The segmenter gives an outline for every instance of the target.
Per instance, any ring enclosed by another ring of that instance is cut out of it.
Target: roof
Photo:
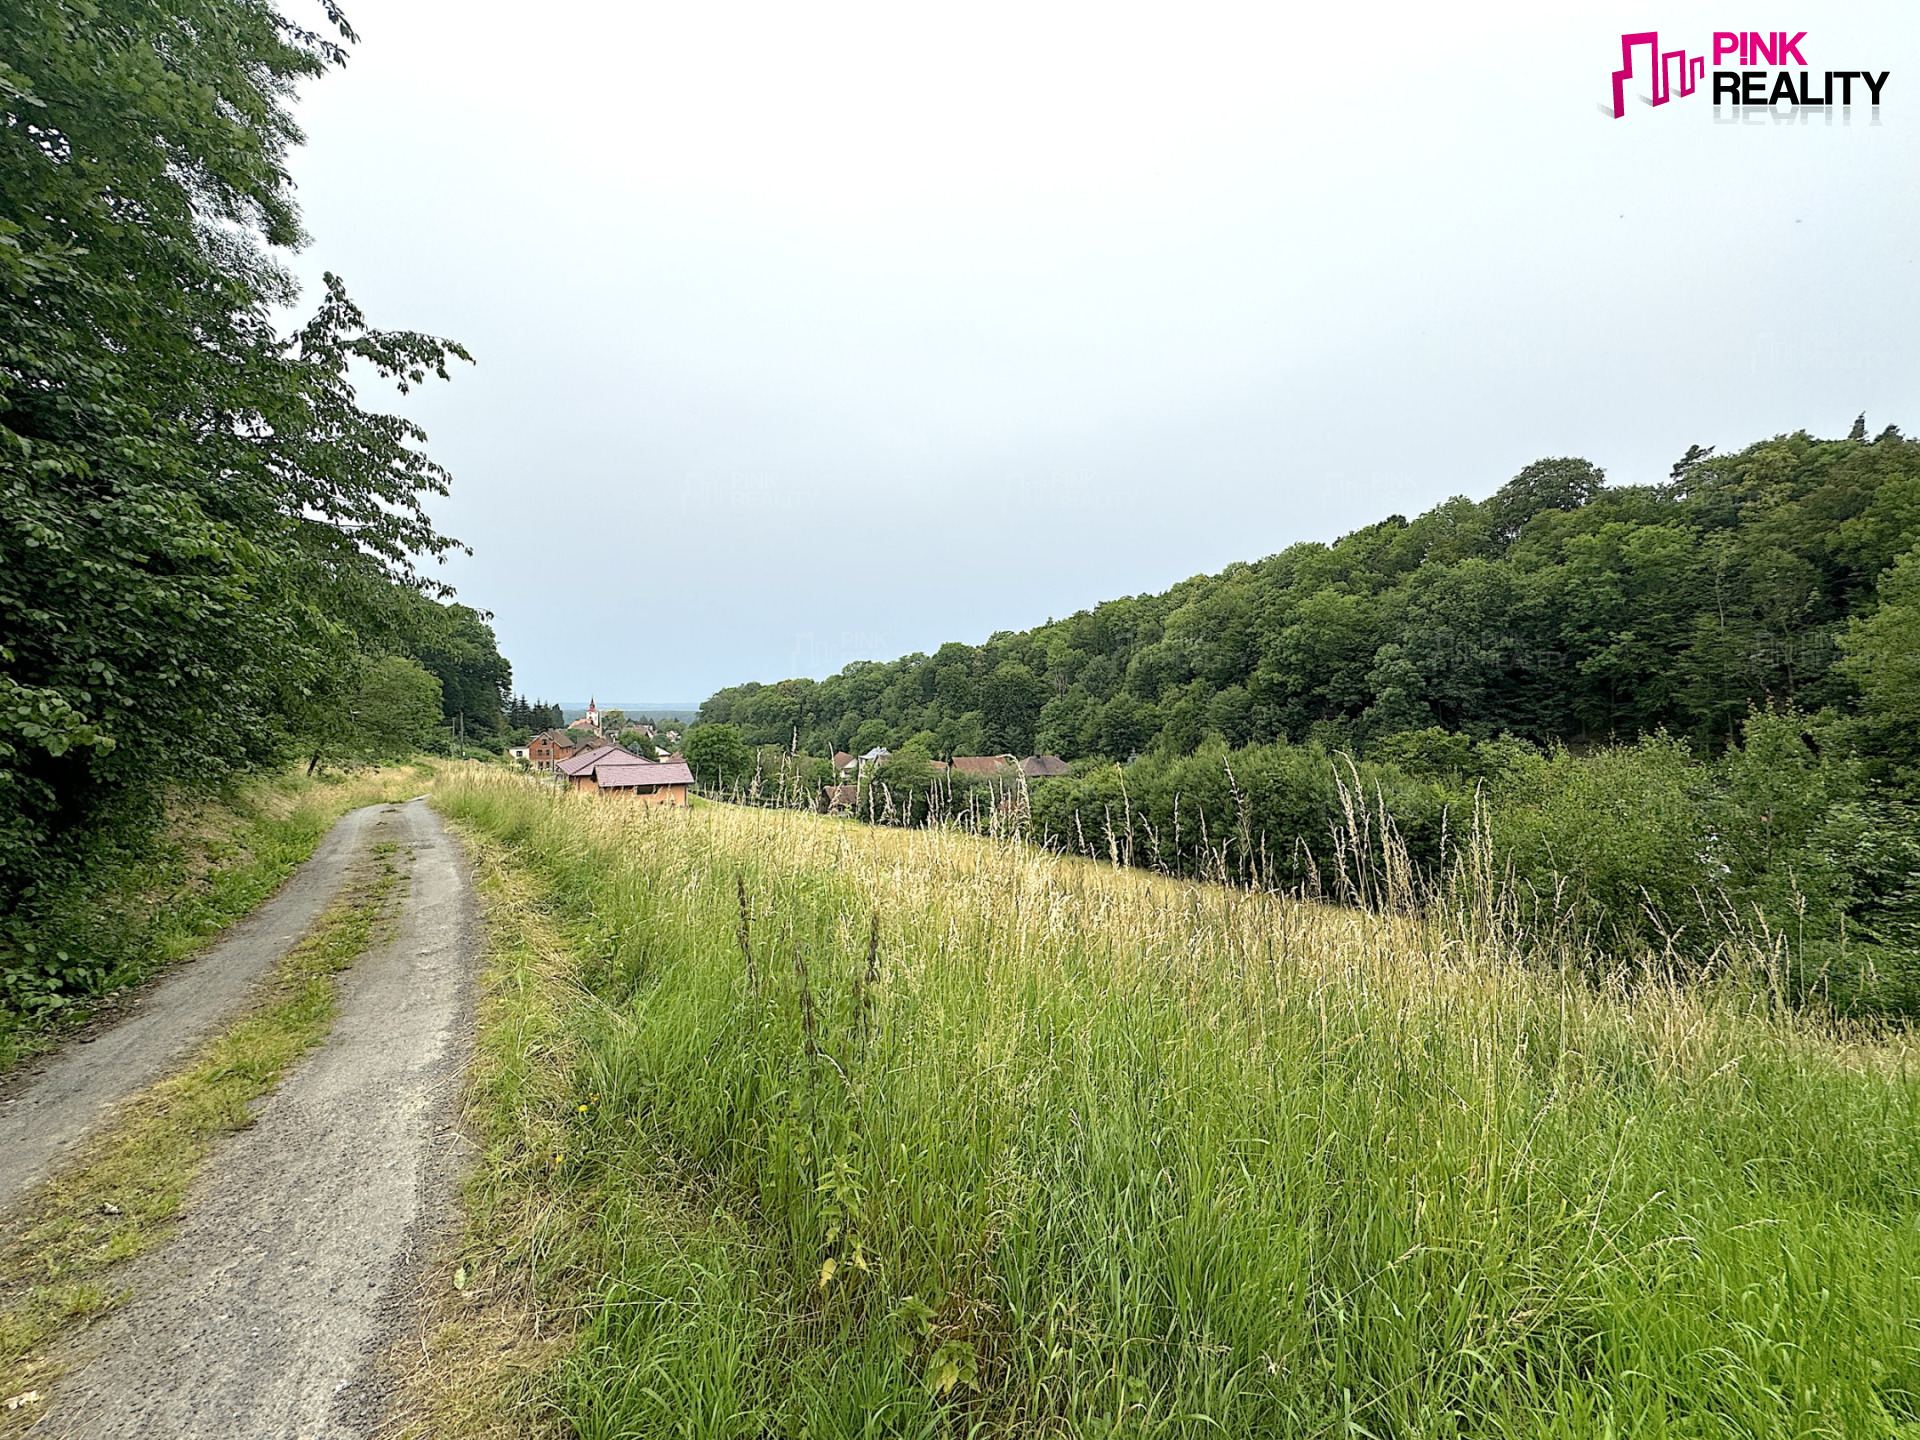
[[[611,752],[616,752],[621,755],[629,755],[620,746],[609,742],[588,746],[570,758],[560,762],[558,767],[561,773],[568,776],[575,776],[590,773],[596,764]]]
[[[854,758],[849,752],[841,751],[834,754],[831,762],[836,769],[844,769],[853,763]]]
[[[528,743],[531,744],[538,741],[547,741],[552,743],[565,745],[571,748],[573,744],[572,737],[562,730],[549,729],[531,737]]]
[[[951,763],[953,771],[963,774],[977,776],[1000,776],[1017,767],[1018,762],[1010,754],[990,757],[954,757]]]
[[[1070,773],[1070,766],[1058,756],[1048,755],[1033,755],[1021,761],[1021,770],[1028,778],[1044,778],[1062,776]]]
[[[671,785],[692,785],[695,779],[686,763],[646,761],[614,746],[612,755],[601,754],[585,769],[576,769],[570,772],[575,775],[591,773],[600,790]]]
[[[855,784],[825,786],[823,792],[829,806],[852,805],[857,804],[859,789]]]

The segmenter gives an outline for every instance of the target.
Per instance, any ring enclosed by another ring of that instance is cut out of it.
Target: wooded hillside
[[[1578,744],[1634,738],[1664,728],[1709,750],[1724,748],[1754,705],[1883,709],[1886,697],[1862,679],[1867,657],[1843,664],[1850,623],[1877,607],[1880,578],[1920,540],[1920,448],[1890,427],[1869,441],[1861,425],[1843,441],[1786,435],[1724,457],[1691,450],[1661,486],[1607,486],[1599,469],[1579,458],[1536,461],[1482,503],[1459,496],[1410,521],[1395,515],[1329,545],[1309,543],[1153,594],[1118,599],[1031,630],[846,669],[832,678],[729,687],[705,702],[701,721],[734,723],[748,741],[825,753],[922,739],[933,755],[1044,751],[1072,758],[1192,753],[1210,733],[1235,746],[1283,739],[1364,749],[1387,735],[1434,726],[1480,738],[1502,734]],[[1850,642],[1870,650],[1876,642],[1864,628]]]

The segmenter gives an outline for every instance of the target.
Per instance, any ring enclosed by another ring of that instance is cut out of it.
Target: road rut
[[[387,819],[410,878],[395,932],[342,976],[332,1037],[260,1104],[254,1126],[220,1145],[193,1187],[178,1237],[137,1268],[133,1301],[83,1342],[92,1361],[58,1385],[35,1433],[98,1440],[160,1435],[185,1440],[297,1440],[370,1434],[382,1402],[375,1365],[416,1253],[433,1222],[451,1211],[458,1162],[457,1089],[470,1049],[480,927],[465,858],[430,809],[417,800]]]

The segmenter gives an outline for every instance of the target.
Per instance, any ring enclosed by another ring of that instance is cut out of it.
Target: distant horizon
[[[684,715],[690,717],[697,714],[702,701],[668,703],[662,702],[636,702],[610,701],[600,705],[595,701],[597,708],[603,712],[616,709],[631,715]],[[557,705],[569,720],[584,714],[588,706],[588,701],[535,701],[539,703]]]

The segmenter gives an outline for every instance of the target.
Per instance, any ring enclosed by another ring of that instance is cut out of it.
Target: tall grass
[[[570,1140],[550,1158],[553,1199],[587,1218],[605,1277],[556,1395],[582,1436],[880,1435],[1871,1436],[1920,1422],[1920,1093],[1910,1034],[1789,1013],[1759,984],[1596,981],[1503,948],[1498,925],[1339,908],[1190,883],[951,832],[872,828],[771,810],[621,806],[473,773],[444,780],[436,803],[509,849],[574,937],[588,1002],[572,1006]]]

